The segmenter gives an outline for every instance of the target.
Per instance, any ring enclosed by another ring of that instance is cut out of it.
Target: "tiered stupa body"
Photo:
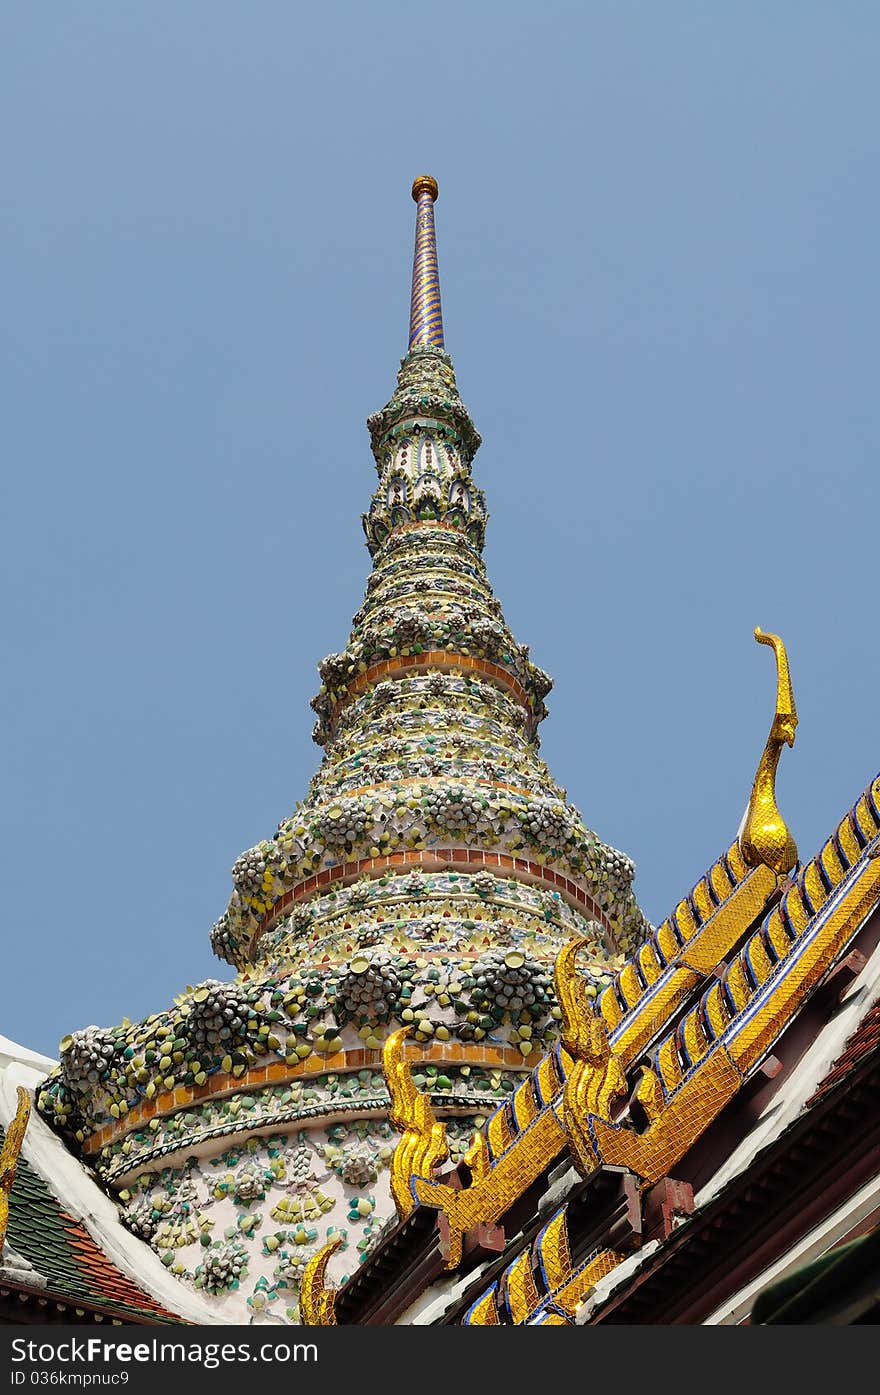
[[[135,1026],[79,1031],[62,1044],[62,1064],[40,1094],[40,1107],[78,1146],[120,1198],[131,1226],[151,1242],[174,1274],[212,1294],[229,1319],[296,1320],[298,1282],[309,1255],[337,1230],[347,1233],[329,1272],[337,1280],[354,1269],[394,1212],[386,1167],[395,1142],[381,1067],[381,1047],[390,1030],[409,1024],[416,1080],[448,1123],[453,1158],[467,1147],[473,1128],[508,1095],[556,1031],[551,969],[560,946],[576,932],[593,941],[593,994],[646,929],[631,891],[633,865],[588,830],[538,755],[537,729],[550,681],[508,631],[481,559],[487,507],[470,471],[480,439],[461,401],[444,343],[433,222],[434,180],[422,176],[412,188],[418,205],[409,347],[390,403],[368,421],[380,481],[363,522],[374,565],[346,649],[323,660],[314,736],[326,753],[306,798],[274,835],[237,859],[230,907],[211,932],[215,951],[239,971],[232,983],[209,982],[183,993],[173,1009]]]

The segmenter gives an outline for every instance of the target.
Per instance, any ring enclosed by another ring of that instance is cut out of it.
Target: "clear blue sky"
[[[359,521],[375,480],[364,419],[388,399],[406,336],[416,173],[434,173],[446,331],[462,394],[485,438],[475,466],[492,510],[486,559],[509,623],[556,680],[542,751],[592,828],[636,858],[638,896],[657,922],[735,834],[774,707],[773,657],[750,637],[754,624],[783,633],[789,647],[801,725],[780,772],[780,802],[808,856],[878,768],[877,490],[880,159],[880,7],[873,3],[472,3],[95,3],[37,5],[18,0],[0,16],[3,548],[2,1033],[52,1053],[65,1030],[157,1011],[189,983],[229,973],[209,951],[208,928],[226,906],[234,857],[274,829],[303,794],[320,755],[310,738],[317,659],[343,645],[369,569]]]

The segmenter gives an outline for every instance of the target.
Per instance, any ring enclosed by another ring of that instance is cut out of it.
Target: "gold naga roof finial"
[[[776,772],[783,744],[793,746],[798,721],[785,645],[778,635],[766,633],[756,626],[754,634],[756,640],[773,648],[777,666],[777,688],[776,709],[768,738],[758,765],[740,835],[740,845],[746,862],[754,866],[765,864],[779,876],[785,875],[798,861],[796,843],[777,806],[775,795]]]
[[[2,1250],[8,1224],[9,1208],[9,1198],[15,1178],[20,1153],[30,1114],[30,1099],[26,1090],[20,1085],[17,1089],[17,1105],[16,1114],[7,1127],[0,1157],[0,1252]]]
[[[412,196],[417,204],[415,240],[412,281],[410,324],[408,346],[411,351],[415,345],[428,345],[444,349],[444,337],[433,205],[439,195],[437,181],[430,175],[419,175],[413,183]]]
[[[337,1233],[326,1245],[310,1258],[303,1272],[299,1297],[301,1323],[308,1326],[336,1326],[335,1306],[337,1290],[327,1285],[325,1281],[327,1265],[332,1255],[342,1242],[343,1236]]]
[[[554,972],[555,989],[561,1012],[560,1034],[563,1046],[573,1059],[573,1065],[567,1074],[563,1094],[563,1117],[575,1162],[586,1176],[596,1162],[588,1138],[588,1119],[590,1114],[609,1119],[614,1100],[627,1092],[627,1079],[619,1059],[612,1049],[604,1019],[594,1008],[586,992],[587,984],[576,963],[578,953],[589,942],[586,938],[574,937],[564,945],[557,956]]]
[[[404,1055],[404,1043],[410,1029],[406,1027],[393,1032],[386,1040],[383,1049],[383,1070],[391,1102],[389,1120],[402,1134],[391,1161],[391,1190],[399,1216],[402,1220],[414,1209],[416,1202],[412,1193],[411,1182],[413,1177],[431,1178],[435,1167],[448,1157],[446,1126],[436,1119],[427,1096],[418,1089],[413,1081],[411,1068]]]

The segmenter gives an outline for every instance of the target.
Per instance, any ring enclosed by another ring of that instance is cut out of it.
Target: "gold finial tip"
[[[432,201],[436,201],[438,194],[438,185],[436,179],[429,175],[420,175],[414,181],[412,187],[412,198],[417,202],[421,193],[426,191],[430,194]]]

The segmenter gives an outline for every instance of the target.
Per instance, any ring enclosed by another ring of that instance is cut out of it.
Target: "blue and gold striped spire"
[[[410,350],[419,345],[428,345],[444,349],[444,339],[438,266],[433,211],[433,204],[438,195],[438,184],[432,176],[421,175],[413,182],[412,195],[417,207],[409,338],[408,346]]]

